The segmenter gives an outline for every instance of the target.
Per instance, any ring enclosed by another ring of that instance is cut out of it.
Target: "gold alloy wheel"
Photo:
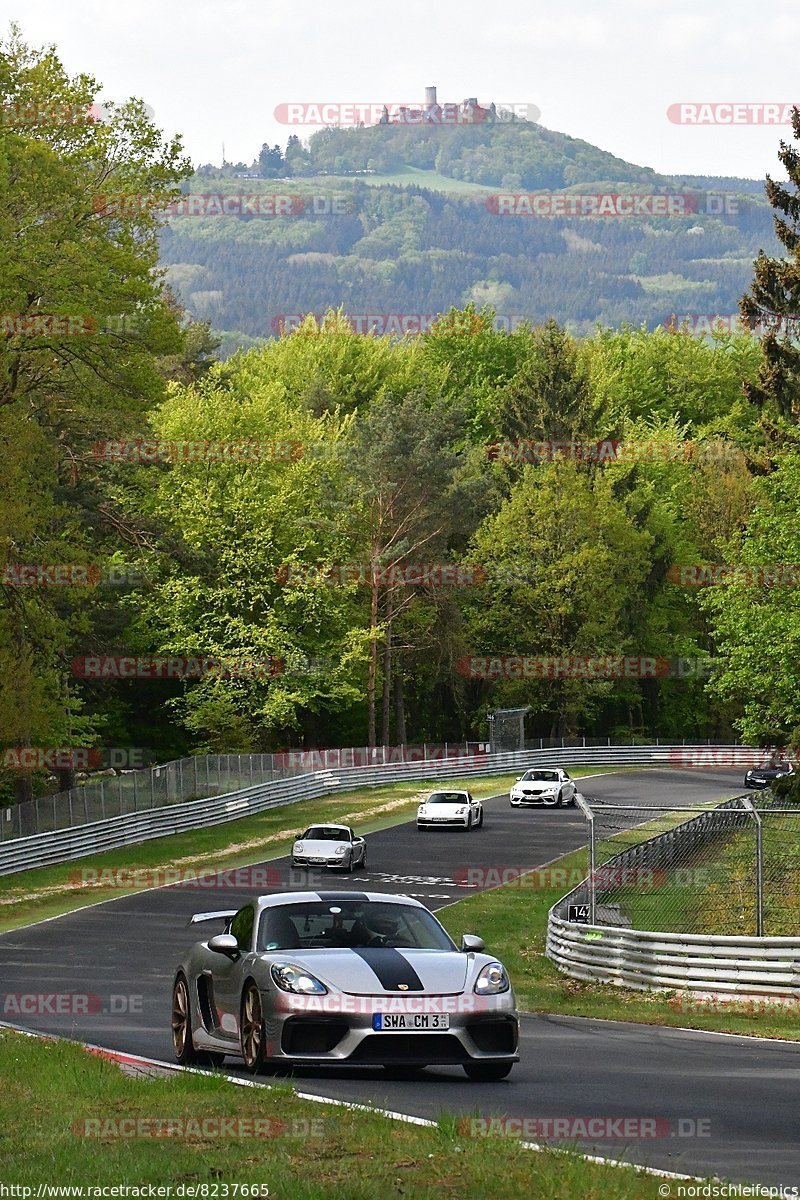
[[[178,1058],[182,1058],[186,1051],[187,1041],[190,1036],[190,1027],[189,1000],[187,985],[183,978],[179,978],[176,982],[173,992],[172,1011],[172,1040],[175,1053]]]
[[[257,988],[251,983],[248,987],[242,1003],[241,1029],[240,1034],[242,1056],[246,1066],[250,1070],[255,1070],[261,1065],[263,1050],[263,1025],[261,999]]]

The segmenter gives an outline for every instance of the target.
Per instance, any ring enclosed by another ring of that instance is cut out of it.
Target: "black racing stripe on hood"
[[[368,897],[366,893],[349,891],[320,891],[316,893],[320,900],[324,902],[330,902],[342,900],[367,901]]]
[[[353,952],[361,957],[374,973],[386,991],[424,991],[424,985],[413,967],[403,955],[396,949],[385,947],[367,947],[365,948],[353,948]]]

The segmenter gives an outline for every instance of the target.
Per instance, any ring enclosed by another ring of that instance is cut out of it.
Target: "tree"
[[[481,595],[469,596],[465,620],[470,655],[617,656],[642,651],[632,639],[627,616],[634,597],[643,590],[650,566],[653,537],[647,530],[638,528],[615,493],[611,477],[601,472],[592,477],[571,461],[524,467],[520,479],[498,512],[487,518],[475,535],[472,558],[484,568],[491,586]],[[501,701],[529,703],[535,711],[551,713],[553,737],[574,733],[578,719],[591,713],[598,700],[610,693],[613,683],[568,678],[499,685]]]
[[[530,439],[534,441],[567,440],[588,436],[597,428],[599,416],[589,384],[587,368],[583,354],[572,338],[553,319],[533,331],[529,355],[511,381],[496,397],[496,427],[502,437],[512,439]]]
[[[797,344],[798,323],[800,311],[800,154],[796,147],[781,140],[778,158],[788,175],[788,184],[780,183],[768,176],[766,182],[766,195],[775,212],[774,219],[775,233],[787,252],[786,256],[773,259],[760,250],[754,264],[754,281],[740,303],[741,316],[751,327],[759,323],[765,330],[763,340],[764,360],[757,382],[748,385],[747,395],[758,408],[772,406],[782,417],[797,417],[800,413],[800,349]],[[792,129],[795,140],[800,139],[800,109],[792,108]]]
[[[261,149],[258,160],[260,175],[264,178],[274,178],[282,175],[285,169],[285,165],[282,152],[278,143],[270,149],[265,142]]]
[[[304,147],[296,134],[291,134],[288,139],[285,154],[285,168],[288,175],[301,175],[308,172],[310,158],[309,151]]]
[[[252,447],[226,461],[177,461],[156,472],[154,492],[145,479],[138,504],[163,533],[152,557],[153,587],[139,597],[136,629],[144,651],[207,657],[256,666],[184,685],[170,707],[201,748],[215,752],[273,749],[298,731],[313,733],[310,717],[345,711],[363,699],[362,675],[367,651],[353,589],[324,583],[323,565],[348,561],[349,514],[341,504],[343,461],[340,444],[346,438],[349,420],[327,414],[316,418],[273,374],[270,352],[256,351],[212,368],[198,384],[176,388],[153,417],[153,432],[162,439]]]
[[[177,139],[164,143],[139,101],[105,106],[108,116],[100,121],[89,116],[99,88],[89,75],[67,76],[53,49],[30,49],[15,26],[0,48],[0,85],[5,115],[0,127],[0,310],[5,324],[0,349],[0,444],[3,448],[5,485],[0,491],[0,565],[91,563],[99,570],[120,544],[121,529],[106,476],[92,451],[93,443],[140,419],[164,391],[157,356],[179,350],[181,333],[163,297],[157,266],[159,215],[148,197],[169,198],[189,169]],[[19,587],[11,582],[0,587],[0,655],[17,669],[0,680],[3,740],[48,746],[85,744],[91,725],[80,718],[76,685],[68,683],[67,666],[78,638],[90,634],[90,605],[86,587]],[[30,777],[16,779],[18,799],[30,793]],[[119,328],[134,318],[139,327],[135,337]]]
[[[800,556],[800,454],[785,454],[772,474],[754,481],[756,503],[745,532],[731,541],[726,561],[737,565],[738,580],[705,589],[702,599],[712,621],[716,643],[722,662],[711,683],[715,694],[742,707],[742,715],[736,724],[745,742],[800,746],[800,602],[796,574]]]
[[[382,738],[385,745],[389,740],[392,682],[403,669],[394,663],[396,621],[415,604],[417,589],[394,580],[404,565],[446,562],[458,528],[467,533],[470,482],[457,474],[462,455],[455,449],[463,430],[464,412],[454,405],[431,400],[421,391],[413,391],[398,400],[385,399],[373,404],[356,426],[350,472],[354,485],[353,510],[357,517],[352,540],[363,548],[363,560],[369,571],[369,632],[371,647],[367,692],[368,714],[368,745],[376,745],[378,675],[382,675]],[[397,701],[398,717],[402,710],[402,684],[398,685]],[[378,646],[383,641],[382,664]],[[426,590],[436,591],[436,582]]]

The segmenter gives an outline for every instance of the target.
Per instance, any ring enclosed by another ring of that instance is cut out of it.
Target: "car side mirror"
[[[461,940],[461,951],[467,953],[476,953],[485,950],[485,945],[483,939],[478,936],[470,934],[463,934]]]
[[[222,933],[211,938],[208,943],[208,948],[213,952],[221,954],[232,959],[238,958],[239,950],[238,942],[235,936],[229,933]]]

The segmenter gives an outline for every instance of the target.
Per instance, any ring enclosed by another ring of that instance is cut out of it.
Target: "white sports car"
[[[195,944],[177,968],[172,995],[172,1037],[175,1056],[180,1063],[221,1063],[226,1055],[240,1056],[250,1071],[277,1064],[380,1065],[413,1071],[433,1064],[459,1064],[471,1080],[503,1080],[518,1059],[518,1018],[508,974],[477,936],[463,935],[459,949],[438,921],[420,902],[407,896],[343,891],[281,893],[256,897],[235,913],[203,913],[192,918],[192,922],[224,920],[223,932]]]
[[[566,771],[560,768],[550,769],[535,768],[528,771],[512,786],[510,793],[510,804],[515,807],[534,805],[554,806],[575,805],[576,786]]]
[[[483,824],[483,803],[466,791],[445,790],[432,792],[425,801],[419,804],[417,815],[417,830],[438,827],[452,827],[466,829],[481,828]]]
[[[356,835],[352,828],[341,825],[315,825],[310,827],[295,840],[292,851],[292,865],[297,868],[311,865],[342,869],[351,872],[357,867],[365,868],[367,860],[366,842],[364,838]]]

